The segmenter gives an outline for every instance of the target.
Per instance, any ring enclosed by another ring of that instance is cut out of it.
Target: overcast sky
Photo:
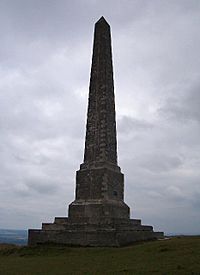
[[[156,230],[162,230],[166,233],[200,234],[200,71],[200,0],[98,0],[42,0],[0,0],[0,180],[0,228],[41,228],[41,222],[52,222],[55,216],[66,216],[68,204],[74,199],[75,181],[75,173],[83,159],[88,90],[92,51],[94,23],[103,15],[111,25],[113,52],[118,137],[118,154],[119,164],[125,175],[125,201],[131,208],[131,217],[141,218],[143,223],[153,225]]]

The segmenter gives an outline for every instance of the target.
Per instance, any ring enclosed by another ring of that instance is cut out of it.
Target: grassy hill
[[[128,274],[140,275],[151,274],[174,275],[183,274],[200,275],[200,237],[176,237],[168,240],[147,242],[121,248],[78,248],[50,245],[35,247],[20,247],[13,245],[0,245],[0,274],[3,275],[26,275],[39,274],[43,275],[50,274],[56,275],[67,274]]]

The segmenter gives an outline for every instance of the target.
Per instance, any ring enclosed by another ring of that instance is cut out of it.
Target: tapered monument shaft
[[[84,160],[76,174],[76,194],[75,201],[70,204],[69,209],[69,216],[71,219],[78,218],[89,218],[91,221],[96,222],[109,217],[114,219],[119,218],[129,218],[129,208],[124,202],[124,178],[119,166],[117,164],[117,152],[116,129],[115,108],[114,91],[111,41],[110,26],[102,16],[99,21],[95,24],[93,52],[89,91],[89,96],[87,121]]]
[[[84,163],[101,162],[110,162],[117,165],[116,132],[115,109],[114,93],[113,72],[112,60],[111,41],[110,26],[102,16],[99,21],[95,25],[94,39],[92,63],[89,92],[89,98],[86,137],[85,146]]]

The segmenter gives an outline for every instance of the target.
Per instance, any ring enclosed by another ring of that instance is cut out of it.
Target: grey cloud
[[[198,195],[199,173],[199,74],[200,66],[199,45],[200,2],[195,0],[169,1],[163,2],[155,0],[114,1],[76,0],[72,2],[63,0],[58,2],[48,1],[2,0],[0,4],[0,32],[1,36],[0,55],[0,164],[0,227],[15,228],[40,227],[42,221],[51,221],[55,215],[66,215],[66,205],[74,199],[75,173],[83,159],[83,155],[89,75],[91,59],[93,24],[103,14],[111,25],[113,42],[113,52],[116,101],[116,111],[118,119],[118,146],[119,163],[125,174],[125,190],[126,200],[132,210],[132,216],[144,219],[144,223],[154,224],[166,232],[194,233],[200,230]],[[185,213],[183,219],[180,213]]]
[[[28,180],[27,179],[25,185],[30,189],[32,189],[29,192],[30,194],[32,190],[33,190],[41,194],[46,194],[56,192],[57,188],[57,184],[62,185],[58,182],[56,182],[49,178],[45,179],[40,178],[38,179],[32,179],[32,178]]]
[[[159,155],[155,153],[154,154],[150,156],[145,156],[143,153],[143,160],[140,162],[139,160],[140,165],[144,168],[155,173],[164,172],[168,172],[171,170],[176,169],[180,167],[182,163],[182,161],[179,157],[175,156],[165,155]]]
[[[200,192],[197,191],[194,195],[191,201],[191,202],[194,207],[194,210],[195,208],[197,212],[198,211],[200,210]]]
[[[152,128],[153,126],[153,124],[148,122],[144,120],[141,120],[134,118],[126,116],[122,116],[122,117],[118,119],[118,129],[120,133],[126,134],[132,132],[137,132],[141,130],[147,130]]]
[[[200,95],[199,90],[200,92],[200,87],[199,83],[197,83],[193,86],[188,88],[187,90],[179,91],[177,93],[174,97],[170,97],[165,103],[165,107],[164,105],[160,110],[161,114],[172,119],[174,119],[177,121],[189,122],[192,121],[200,122],[200,111],[199,107],[200,103]]]

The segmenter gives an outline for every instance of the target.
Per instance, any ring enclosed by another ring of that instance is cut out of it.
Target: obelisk
[[[104,164],[111,163],[117,166],[117,151],[115,111],[114,86],[113,79],[112,53],[111,48],[111,40],[110,27],[104,18],[102,17],[95,25],[94,40],[92,64],[89,91],[89,98],[87,122],[86,138],[85,147],[84,163],[90,165],[93,163],[98,163],[103,162]]]
[[[69,212],[69,217],[74,218],[79,217],[83,217],[98,221],[108,217],[113,219],[118,218],[129,218],[129,208],[124,202],[124,178],[117,164],[117,148],[116,129],[115,106],[112,59],[110,26],[102,16],[95,25],[93,51],[92,63],[90,79],[89,96],[86,133],[84,161],[77,173],[76,182],[76,200],[70,205]]]
[[[152,226],[142,225],[140,219],[130,219],[129,208],[124,201],[124,177],[118,164],[117,159],[117,144],[116,129],[115,106],[112,59],[110,26],[102,16],[95,25],[92,63],[90,79],[88,108],[84,156],[84,160],[76,174],[76,190],[75,199],[69,206],[68,217],[56,217],[54,223],[42,223],[42,229],[29,229],[29,237],[28,241],[29,245],[51,242],[52,243],[60,243],[69,245],[90,246],[117,246],[129,244],[136,241],[163,238],[163,232],[154,232]]]

